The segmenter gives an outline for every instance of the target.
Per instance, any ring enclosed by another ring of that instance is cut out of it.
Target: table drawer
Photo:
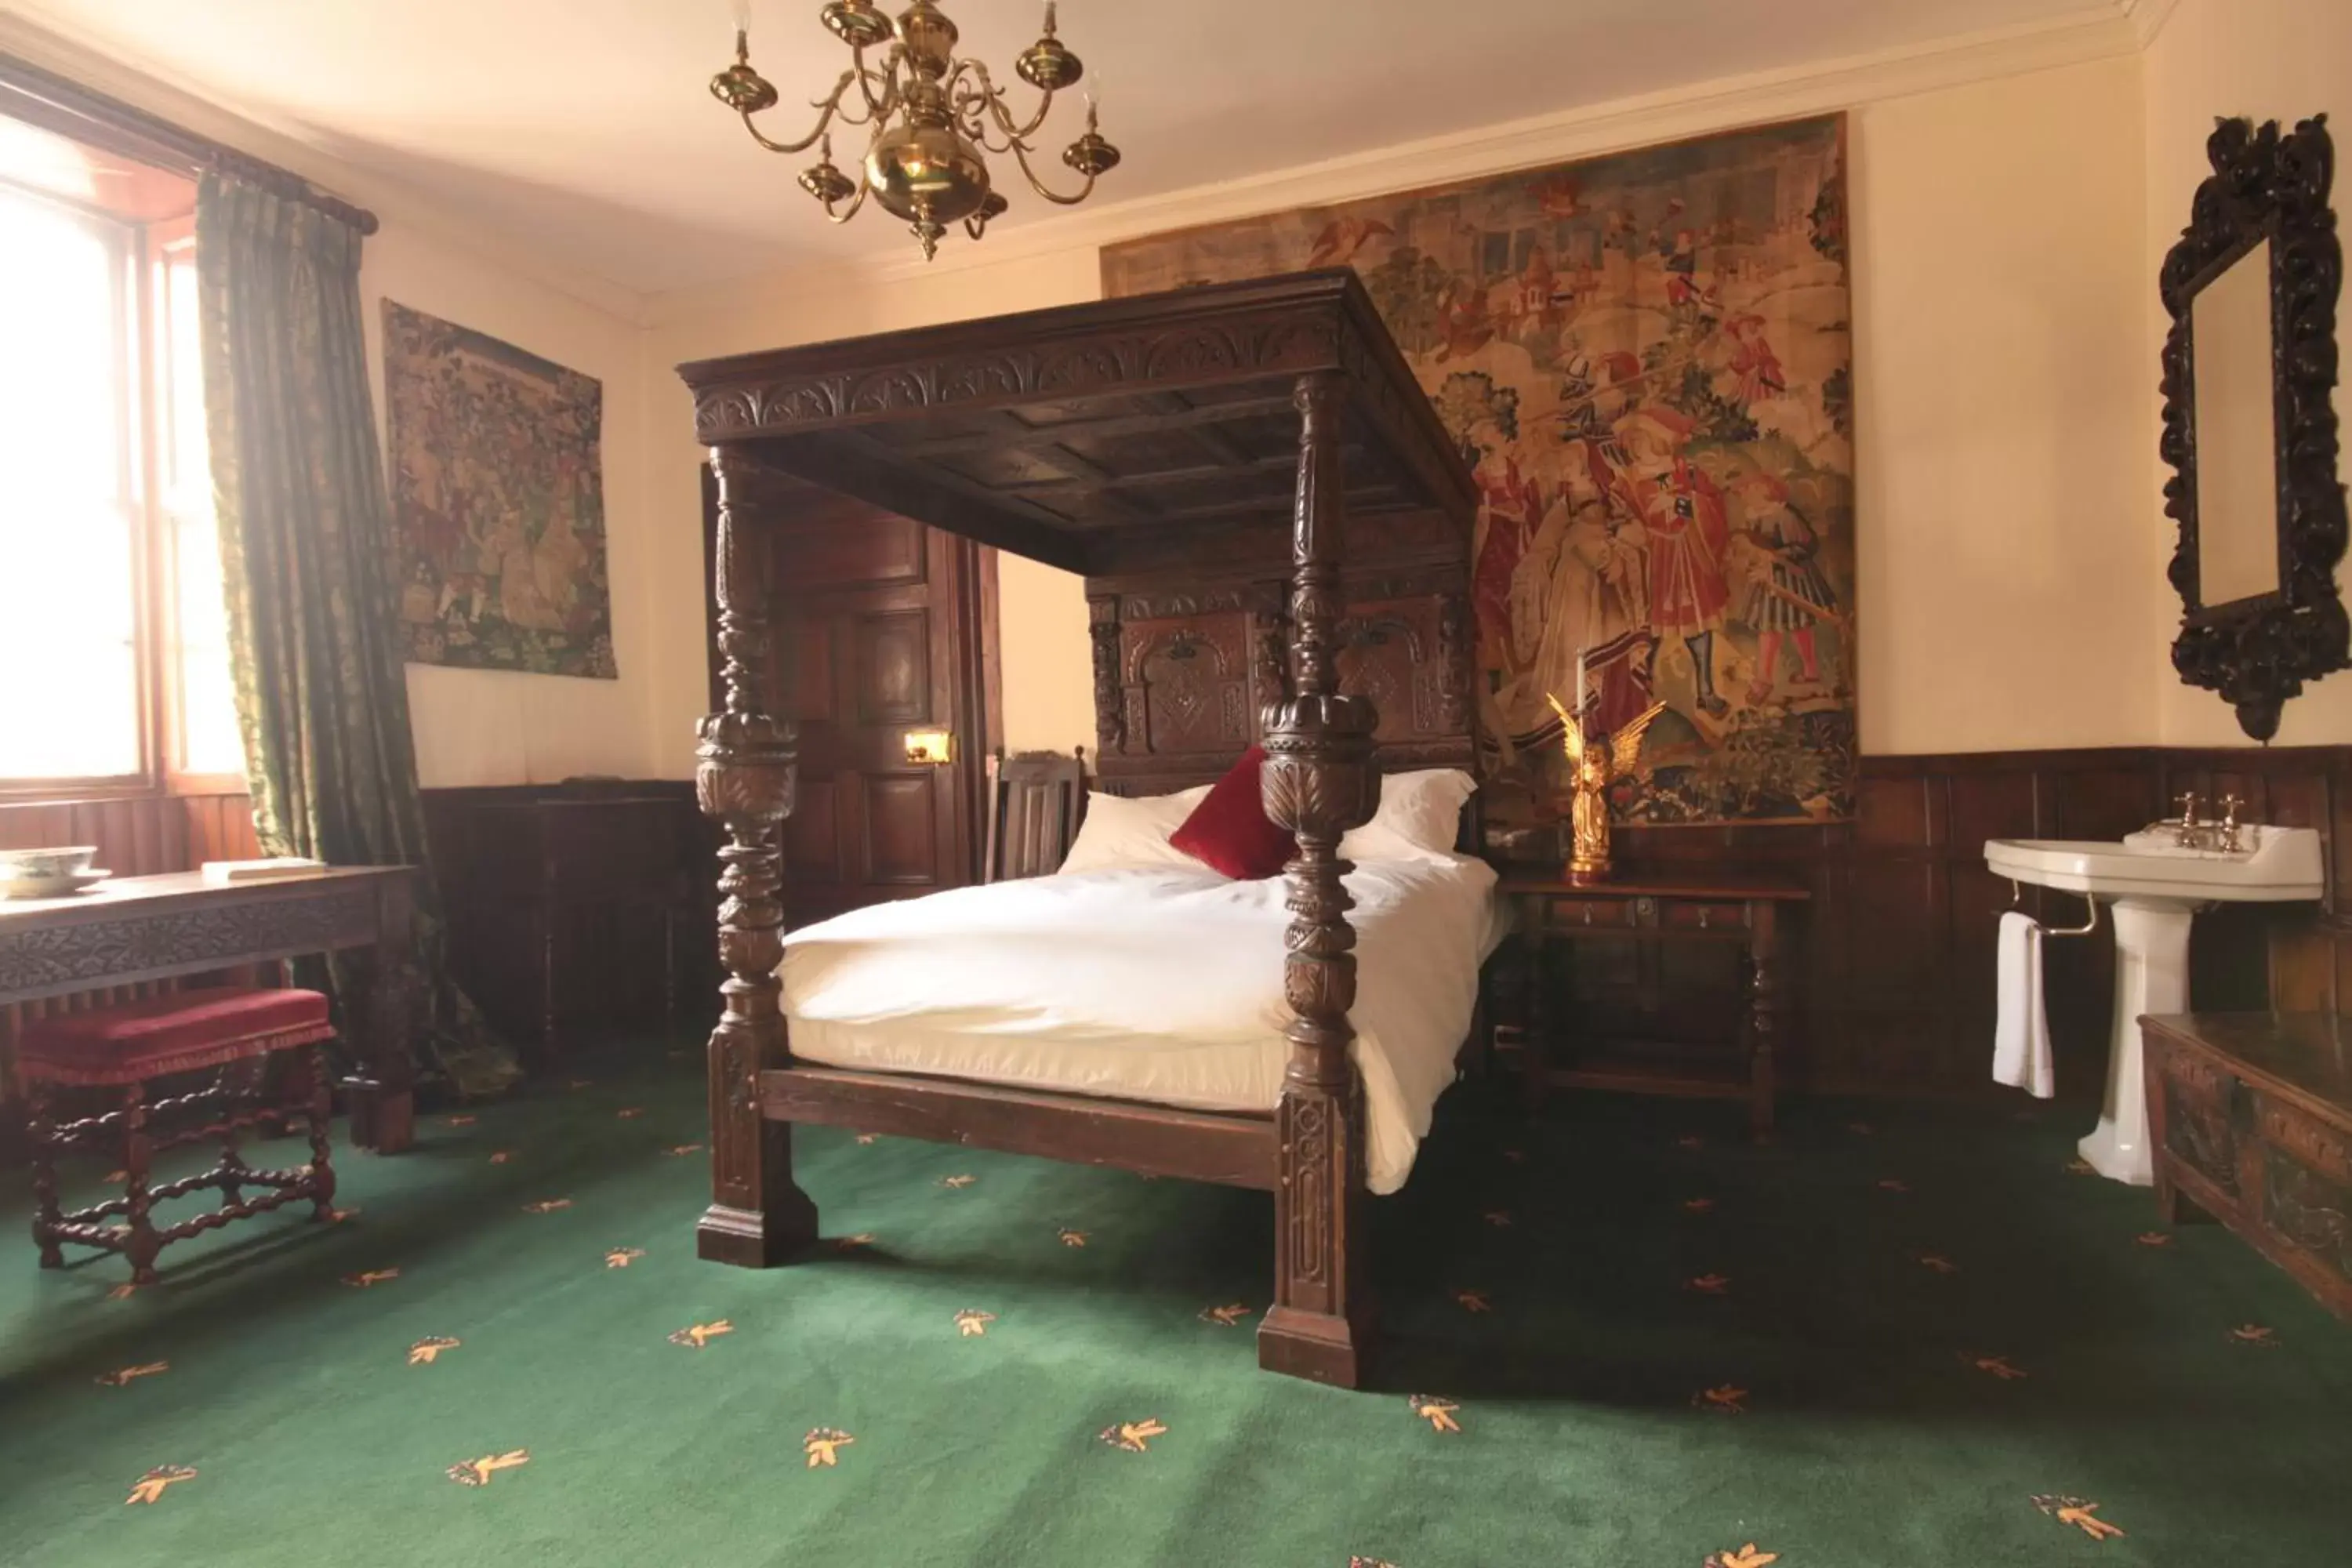
[[[1747,918],[1746,905],[1736,902],[1710,902],[1671,900],[1658,905],[1658,923],[1664,928],[1681,931],[1717,931],[1738,932],[1745,931]]]
[[[1638,929],[1643,924],[1654,922],[1654,914],[1648,922],[1640,919],[1637,905],[1653,905],[1654,900],[1603,898],[1555,897],[1544,900],[1544,918],[1546,925],[1556,928],[1578,927]]]

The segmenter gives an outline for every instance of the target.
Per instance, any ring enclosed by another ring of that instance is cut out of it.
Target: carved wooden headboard
[[[1121,795],[1158,794],[1214,780],[1260,735],[1261,710],[1288,689],[1287,561],[1260,531],[1205,547],[1198,542],[1144,571],[1087,579],[1100,788]],[[1385,771],[1450,765],[1475,772],[1476,746],[1467,536],[1439,512],[1422,510],[1351,516],[1346,536],[1339,668],[1342,690],[1370,696],[1378,709],[1378,760]]]

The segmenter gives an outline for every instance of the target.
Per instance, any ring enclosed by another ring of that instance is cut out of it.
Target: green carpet
[[[411,1156],[346,1159],[341,1225],[274,1215],[165,1252],[163,1285],[118,1300],[119,1259],[40,1272],[28,1241],[0,1252],[0,1560],[21,1567],[190,1565],[903,1564],[1659,1565],[2209,1564],[2237,1568],[2335,1561],[2352,1539],[2352,1333],[2218,1227],[2188,1228],[2158,1246],[2149,1197],[2067,1169],[2081,1114],[1796,1105],[1776,1142],[1747,1143],[1729,1108],[1564,1096],[1535,1128],[1456,1091],[1406,1194],[1376,1205],[1376,1257],[1391,1338],[1378,1393],[1339,1393],[1257,1373],[1252,1334],[1266,1296],[1271,1206],[1264,1196],[825,1130],[800,1133],[803,1176],[834,1239],[812,1264],[761,1273],[698,1263],[690,1234],[706,1180],[695,1063],[652,1060],[425,1125]],[[187,1467],[152,1503],[125,1504],[143,1475]],[[463,1485],[451,1468],[528,1453]],[[102,1375],[164,1362],[116,1387]]]

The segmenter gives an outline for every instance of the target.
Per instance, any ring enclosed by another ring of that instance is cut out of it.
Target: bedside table
[[[1769,1132],[1773,1121],[1774,1056],[1784,1021],[1781,942],[1784,908],[1809,900],[1808,885],[1791,876],[1698,870],[1625,871],[1599,885],[1571,884],[1558,867],[1500,867],[1499,895],[1512,901],[1527,954],[1522,1058],[1529,1105],[1538,1110],[1551,1086],[1746,1100],[1753,1130]],[[1736,944],[1744,961],[1737,1037],[1711,1053],[1685,1045],[1592,1043],[1565,1065],[1554,1066],[1554,1031],[1546,995],[1546,951],[1557,944],[1600,940]]]

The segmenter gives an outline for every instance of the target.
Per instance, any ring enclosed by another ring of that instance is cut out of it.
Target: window
[[[192,184],[142,169],[123,174],[89,154],[80,194],[16,181],[14,166],[0,163],[0,257],[6,258],[7,284],[0,298],[0,793],[242,787],[243,756],[234,708],[197,354]],[[110,203],[110,172],[137,211]]]

